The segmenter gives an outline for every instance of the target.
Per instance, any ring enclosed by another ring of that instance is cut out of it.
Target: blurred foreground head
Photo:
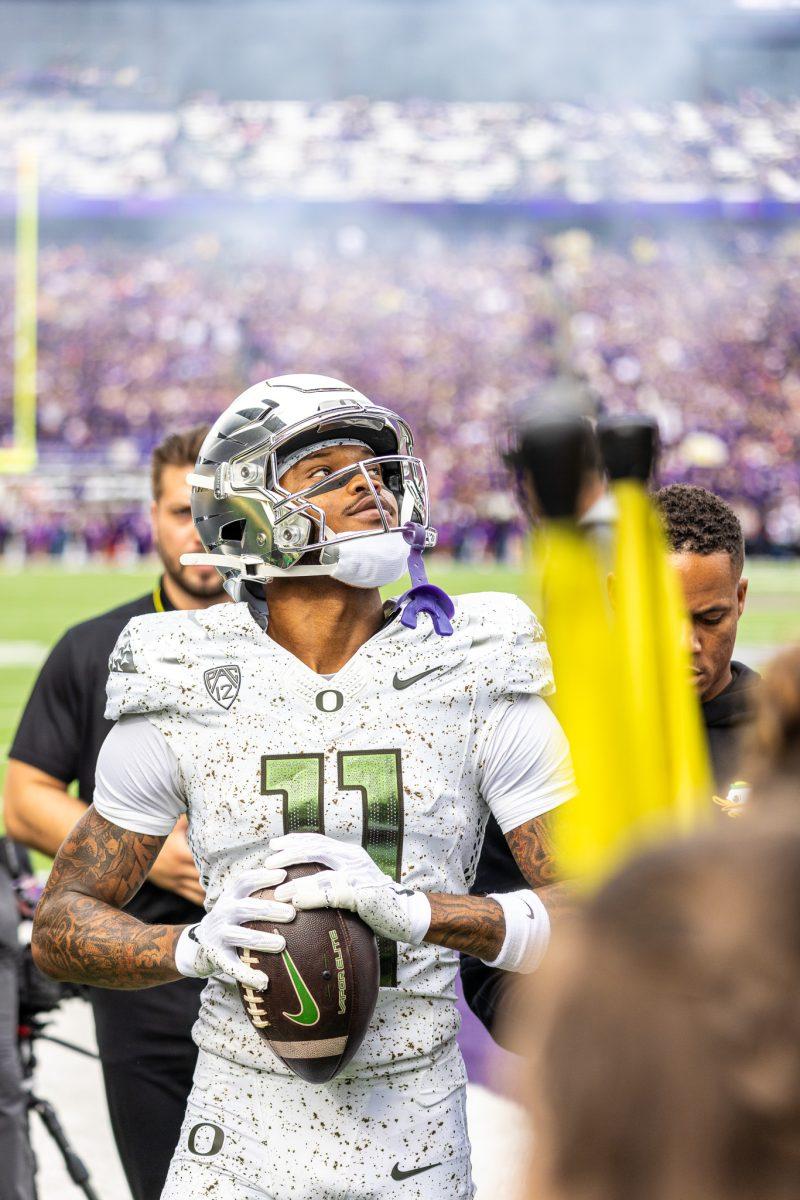
[[[585,906],[572,932],[555,945],[533,984],[527,1027],[535,1041],[529,1075],[535,1134],[533,1174],[525,1194],[543,1200],[787,1200],[800,1192],[800,833],[797,826],[768,827],[751,817],[734,826],[650,852],[623,869]]]

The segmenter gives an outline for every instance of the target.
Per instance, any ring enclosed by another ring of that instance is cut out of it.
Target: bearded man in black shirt
[[[152,462],[152,523],[156,547],[165,571],[152,591],[134,601],[69,629],[55,646],[39,674],[12,745],[4,795],[6,831],[14,839],[52,856],[93,798],[96,757],[113,723],[104,719],[108,658],[123,628],[133,616],[169,610],[206,608],[225,599],[220,576],[214,568],[181,566],[180,554],[202,550],[192,518],[186,473],[193,468],[208,427],[204,426],[171,435],[154,451]],[[91,998],[108,1103],[116,1143],[134,1200],[158,1200],[181,1126],[197,1054],[190,1032],[198,1011],[202,981],[186,979],[156,988],[134,992],[92,989]],[[182,824],[169,836],[147,881],[127,908],[140,919],[152,923],[193,923],[202,919],[204,894]],[[78,797],[68,794],[71,783],[78,782]]]
[[[664,521],[672,565],[677,571],[691,628],[691,651],[694,686],[699,697],[717,795],[713,799],[724,811],[735,813],[747,794],[747,784],[736,779],[741,729],[751,718],[759,674],[733,658],[737,627],[745,605],[748,582],[743,576],[744,544],[740,522],[729,505],[703,488],[677,484],[663,488],[652,497]],[[469,956],[461,955],[461,977],[466,1002],[493,1036],[497,1033],[495,1019],[511,976]],[[473,889],[478,894],[511,892],[525,886],[496,823],[490,818]]]

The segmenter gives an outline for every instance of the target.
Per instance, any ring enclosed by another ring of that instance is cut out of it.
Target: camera
[[[32,1026],[43,1014],[53,1011],[64,999],[85,995],[85,989],[77,985],[59,982],[45,975],[36,965],[33,959],[31,948],[29,944],[20,946],[18,958],[18,990],[19,1012],[18,1023],[21,1028]]]
[[[20,1037],[31,1036],[41,1027],[38,1019],[58,1006],[63,999],[86,995],[86,989],[76,985],[60,982],[48,977],[35,965],[30,943],[20,942],[17,955],[17,976]],[[10,875],[20,923],[31,921],[43,889],[32,873],[27,850],[6,838],[0,838],[0,868],[5,867]]]

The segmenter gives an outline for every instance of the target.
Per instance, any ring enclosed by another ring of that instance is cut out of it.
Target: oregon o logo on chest
[[[333,689],[327,689],[318,693],[316,697],[316,707],[321,711],[327,713],[333,713],[338,711],[343,707],[344,699],[343,695],[340,691]]]

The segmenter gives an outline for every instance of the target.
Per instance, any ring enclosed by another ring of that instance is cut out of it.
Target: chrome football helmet
[[[377,537],[392,531],[372,477],[376,466],[398,502],[399,527],[422,527],[425,547],[435,546],[437,532],[430,526],[427,478],[423,462],[414,456],[410,427],[394,412],[376,404],[342,381],[322,376],[299,374],[278,377],[255,384],[240,395],[218,419],[204,441],[194,470],[189,476],[193,518],[206,553],[183,555],[183,563],[216,566],[230,584],[285,576],[334,574],[341,543]],[[297,493],[291,493],[280,483],[280,465],[305,447],[339,439],[365,443],[375,456],[341,469]],[[372,492],[384,528],[335,534],[328,526],[324,510],[314,501],[323,493],[344,485],[359,472]]]

